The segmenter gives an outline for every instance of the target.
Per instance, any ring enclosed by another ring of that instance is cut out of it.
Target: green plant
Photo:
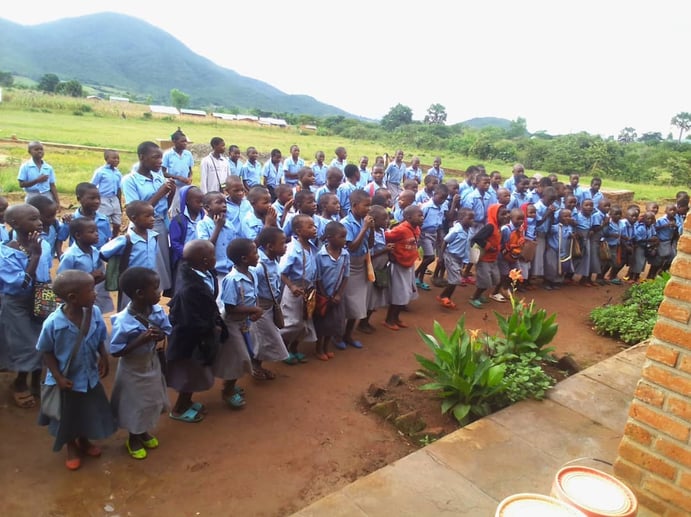
[[[664,296],[664,288],[670,277],[669,273],[664,272],[653,280],[631,286],[624,294],[622,298],[622,303],[597,307],[591,311],[590,317],[598,334],[611,336],[619,339],[629,345],[635,344],[648,338],[651,334],[657,318],[657,310]]]
[[[429,445],[434,442],[438,439],[434,437],[430,437],[430,436],[426,434],[426,435],[418,440],[418,441],[422,447]]]
[[[505,406],[522,400],[531,398],[537,400],[541,400],[545,397],[546,393],[555,383],[555,379],[546,373],[536,362],[539,358],[533,353],[529,353],[520,356],[517,360],[508,362],[504,378],[505,390],[502,395]]]
[[[487,353],[483,344],[477,340],[477,332],[466,332],[464,318],[460,318],[451,334],[447,334],[438,322],[434,322],[433,334],[427,334],[418,329],[418,333],[434,355],[433,361],[418,354],[414,355],[422,367],[421,373],[432,381],[419,388],[425,390],[438,390],[443,400],[441,406],[442,413],[451,412],[456,420],[463,425],[473,416],[478,417],[486,416],[494,409],[493,404],[497,397],[505,388],[503,382],[506,366],[499,363]]]

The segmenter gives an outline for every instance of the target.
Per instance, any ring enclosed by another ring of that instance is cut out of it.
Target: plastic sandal
[[[238,393],[234,393],[233,395],[225,399],[225,401],[231,409],[242,409],[246,405],[246,401],[244,400],[243,396]]]
[[[457,308],[456,304],[447,297],[443,297],[445,298],[441,298],[438,300],[442,307],[449,309],[455,309]]]
[[[297,358],[294,354],[290,353],[288,358],[283,360],[283,363],[290,365],[295,365],[299,362]]]
[[[146,449],[154,449],[159,447],[159,442],[157,438],[155,436],[149,435],[151,437],[147,440],[142,440],[142,443]]]
[[[294,355],[296,359],[297,359],[299,363],[304,363],[308,362],[306,357],[305,354],[304,354],[297,352]]]
[[[145,448],[143,446],[141,449],[133,450],[131,448],[129,438],[128,438],[125,443],[127,450],[129,454],[133,459],[142,460],[146,458],[147,456],[147,452]]]
[[[197,423],[203,420],[203,416],[199,414],[197,410],[190,406],[185,412],[180,415],[176,415],[172,412],[169,412],[168,417],[174,420],[189,423]]]
[[[340,341],[334,345],[337,349],[341,350],[345,350],[347,347],[346,343],[344,341]]]
[[[429,291],[431,289],[429,285],[427,283],[416,280],[416,286],[421,289]]]
[[[474,308],[478,309],[482,309],[483,307],[483,306],[482,302],[478,299],[470,299],[469,302]]]
[[[328,361],[329,359],[329,357],[325,354],[315,354],[316,358],[322,361]]]
[[[391,330],[396,331],[400,330],[400,328],[399,326],[395,324],[391,324],[385,321],[383,321],[382,324],[384,326]]]

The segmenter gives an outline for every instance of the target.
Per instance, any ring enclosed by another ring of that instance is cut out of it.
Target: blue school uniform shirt
[[[520,209],[523,204],[532,202],[531,197],[528,193],[524,192],[525,193],[519,193],[518,191],[514,191],[511,195],[510,200],[507,206],[507,210],[511,210],[514,208],[518,208]]]
[[[217,272],[224,274],[228,273],[233,265],[232,261],[227,257],[226,250],[228,245],[236,238],[241,236],[240,232],[236,230],[232,223],[226,219],[218,235],[215,245],[216,267]],[[197,223],[196,228],[198,238],[208,240],[213,235],[215,227],[215,222],[208,213],[202,220]]]
[[[365,169],[359,168],[360,178],[356,184],[359,189],[363,189],[365,188],[367,184],[371,182],[371,172],[367,169]]]
[[[645,246],[651,239],[657,235],[656,230],[654,225],[646,226],[645,223],[639,221],[634,224],[634,238],[636,245],[641,246]]]
[[[315,186],[318,187],[324,186],[326,182],[326,175],[329,167],[325,164],[320,166],[316,161],[311,166],[314,173],[315,179]]]
[[[182,177],[189,178],[191,174],[191,169],[194,164],[194,159],[192,154],[189,150],[185,149],[179,154],[173,147],[164,153],[163,156],[162,166],[165,167],[168,174]],[[176,179],[175,182],[178,189],[186,185],[186,184]]]
[[[573,219],[576,224],[576,229],[583,231],[588,231],[592,228],[594,224],[595,212],[588,216],[580,212],[573,215]]]
[[[634,240],[634,228],[632,224],[626,219],[622,218],[619,222],[620,235],[622,243],[632,243]]]
[[[128,310],[130,303],[127,307],[118,313],[111,316],[111,323],[112,329],[109,350],[110,354],[116,354],[122,351],[128,343],[132,341],[147,330],[147,326],[135,318]],[[145,317],[152,324],[160,328],[168,337],[171,333],[172,327],[167,315],[164,310],[158,303],[151,307],[151,313]],[[150,355],[154,350],[157,343],[153,340],[149,342],[131,350],[130,354],[137,355]]]
[[[375,181],[370,181],[364,186],[363,190],[368,193],[370,197],[374,197],[375,192],[379,189],[382,188],[386,189],[386,186],[383,182],[381,185],[376,183]]]
[[[282,174],[282,170],[280,169],[280,165],[275,165],[269,160],[264,166],[262,172],[262,176],[265,180],[266,186],[275,188],[279,185]],[[290,185],[298,185],[296,183]]]
[[[432,198],[420,206],[423,214],[423,222],[421,226],[421,231],[426,232],[435,232],[442,227],[448,207],[446,200],[440,205],[436,205]]]
[[[294,186],[298,184],[298,179],[287,178],[285,174],[286,171],[292,174],[297,175],[300,170],[305,166],[305,160],[298,156],[297,162],[293,160],[292,156],[285,159],[282,166],[279,178],[279,182],[282,182],[289,185]]]
[[[460,222],[456,222],[451,228],[444,238],[446,245],[446,249],[451,255],[460,260],[467,261],[469,256],[469,250],[470,228],[466,229]]]
[[[468,184],[467,181],[464,181],[459,184],[459,196],[462,202],[466,199],[468,195],[472,193],[475,189],[472,185]]]
[[[35,164],[33,160],[28,160],[21,165],[18,173],[17,180],[20,181],[32,181],[42,175],[47,175],[48,179],[44,181],[22,189],[27,193],[37,193],[44,194],[50,192],[50,185],[56,183],[54,168],[43,160],[40,167]]]
[[[401,162],[400,166],[395,162],[391,162],[387,167],[385,173],[385,182],[390,183],[396,185],[400,185],[404,179],[405,175],[407,169],[405,163]]]
[[[340,161],[338,158],[334,158],[330,163],[329,167],[335,167],[339,168],[343,173],[346,165],[347,165],[347,161],[346,160]],[[345,176],[343,176],[343,177],[345,181]]]
[[[156,261],[158,246],[157,239],[158,233],[153,230],[147,230],[147,238],[145,239],[136,233],[131,227],[127,232],[130,238],[132,244],[129,262],[129,267],[145,267],[156,271]],[[122,255],[126,244],[126,237],[122,235],[107,242],[100,250],[102,256],[106,261],[115,255]]]
[[[491,195],[489,191],[482,194],[479,190],[475,189],[462,201],[462,207],[472,209],[474,216],[474,222],[477,223],[485,224],[487,219],[487,212],[490,205],[494,203],[491,202]]]
[[[122,192],[125,198],[126,203],[138,200],[145,201],[149,201],[162,186],[166,181],[162,173],[151,171],[152,177],[150,178],[136,172],[132,172],[124,176],[122,180]],[[154,207],[155,218],[167,220],[168,206],[167,196],[163,196]]]
[[[370,251],[371,255],[386,248],[386,244],[385,233],[387,228],[379,228],[381,229],[374,228],[374,246]]]
[[[235,161],[234,161],[229,158],[228,157],[227,162],[229,170],[229,175],[237,176],[241,177],[242,164],[241,160]]]
[[[276,212],[277,216],[277,224],[280,229],[281,227],[281,218],[282,218],[285,211],[285,205],[281,204],[278,199],[272,203],[272,206]]]
[[[536,218],[525,218],[525,228],[524,233],[527,240],[535,241],[537,237],[537,233]]]
[[[4,223],[0,223],[0,243],[6,243],[10,241],[9,233]]]
[[[515,178],[512,174],[512,176],[505,180],[503,184],[503,187],[507,189],[511,192],[513,193],[515,190]]]
[[[437,169],[433,167],[428,170],[426,175],[431,175],[437,178],[438,178],[440,183],[443,181],[444,174],[444,170],[441,167]]]
[[[397,204],[394,208],[393,212],[393,216],[394,220],[398,223],[401,223],[404,219],[404,209],[401,209]]]
[[[315,193],[315,201],[318,205],[319,199],[323,194],[328,193],[336,194],[338,197],[338,189],[334,190],[336,191],[332,191],[325,185],[324,185],[318,189]]]
[[[248,239],[254,240],[264,227],[264,223],[253,211],[246,213],[242,221],[241,228],[241,236]]]
[[[347,181],[338,187],[336,194],[339,200],[342,212],[348,212],[351,206],[350,199],[350,194],[354,191],[360,188],[355,184],[353,184],[349,181]]]
[[[432,195],[430,195],[427,191],[423,189],[423,190],[417,192],[414,201],[415,204],[421,205],[427,202],[431,199]]]
[[[275,259],[269,259],[264,250],[260,247],[258,250],[259,257],[259,261],[258,265],[250,268],[254,273],[257,280],[257,297],[265,299],[272,300],[272,295],[276,302],[281,301],[282,283],[279,271],[279,261]]]
[[[331,221],[315,214],[312,216],[317,232],[316,240],[317,242],[322,238],[326,225]],[[297,213],[292,212],[288,214],[285,220],[283,230],[289,240],[293,236],[292,231],[292,220]],[[340,218],[335,220],[340,221]]]
[[[412,167],[408,167],[406,170],[404,178],[406,179],[410,179],[417,180],[418,183],[422,183],[422,170],[421,168],[413,169]]]
[[[558,221],[558,211],[553,214],[554,221],[549,217],[548,207],[544,203],[542,200],[540,200],[534,204],[536,211],[536,229],[538,234],[542,233],[545,234],[552,228],[553,222]]]
[[[95,246],[99,249],[111,239],[112,235],[112,227],[108,217],[99,212],[96,212],[93,219],[96,224],[99,236],[99,240]],[[82,213],[80,208],[73,213],[73,219],[85,217]],[[71,245],[74,239],[70,238],[70,243]]]
[[[316,255],[317,249],[311,242],[308,248],[304,249],[297,238],[293,237],[289,243],[286,252],[281,258],[279,265],[279,271],[281,275],[285,275],[293,282],[304,280],[307,284],[312,285],[316,282],[317,276]]]
[[[685,216],[678,213],[675,216],[675,220],[677,227],[677,231],[679,236],[683,235],[683,229],[685,220]]]
[[[607,225],[604,225],[602,229],[602,238],[608,245],[613,247],[618,246],[620,242],[621,230],[621,219],[617,222],[610,220]]]
[[[656,220],[655,226],[656,232],[660,241],[671,241],[674,235],[674,232],[676,228],[676,221],[673,219],[670,220],[666,215]]]
[[[347,233],[346,240],[349,243],[356,239],[362,228],[364,221],[363,219],[358,219],[350,212],[340,221],[346,228]],[[369,228],[366,232],[361,244],[357,250],[350,251],[350,255],[353,257],[361,257],[368,253],[368,241],[370,230]]]
[[[234,203],[230,198],[226,198],[226,218],[230,223],[236,236],[240,236],[242,229],[242,221],[247,213],[254,212],[250,202],[245,198],[238,204]]]
[[[114,168],[107,164],[105,164],[94,171],[91,181],[97,188],[102,197],[114,197],[120,191],[123,174],[116,168]]]
[[[571,248],[570,241],[574,231],[570,225],[557,224],[551,225],[547,238],[547,245],[557,251],[560,259],[565,259],[571,255]],[[561,244],[560,241],[560,234],[561,236]]]
[[[98,369],[99,351],[99,345],[107,340],[107,332],[106,325],[99,307],[93,306],[90,324],[77,353],[71,361],[66,377],[72,381],[72,391],[84,393],[98,385],[100,381]],[[43,353],[49,352],[54,354],[57,360],[60,371],[64,371],[80,332],[79,326],[71,322],[64,313],[62,304],[58,309],[49,315],[44,322],[35,349]],[[47,369],[45,385],[55,385],[56,381],[50,369]]]
[[[248,271],[249,277],[236,269],[233,269],[222,279],[220,297],[221,301],[226,305],[239,306],[256,306],[257,302],[257,278],[255,274],[252,270]]]
[[[588,188],[582,190],[579,201],[579,206],[586,200],[590,198],[593,202],[594,209],[598,209],[601,201],[605,199],[604,194],[599,190],[594,193]]]
[[[88,252],[83,251],[75,242],[62,255],[57,271],[59,273],[68,270],[77,270],[86,272],[90,274],[95,271],[103,269],[103,264],[100,258],[99,250],[95,247],[91,246]]]
[[[26,269],[30,260],[25,252],[15,249],[5,244],[0,244],[0,293],[15,296],[22,295],[26,296],[31,295],[33,288],[33,280],[24,285]],[[35,276],[37,282],[51,282],[50,270],[52,265],[52,249],[46,241],[41,240],[41,255],[37,267]]]
[[[254,186],[262,184],[262,177],[266,175],[265,170],[272,163],[269,161],[264,168],[260,161],[256,160],[253,164],[248,161],[245,161],[240,169],[240,173],[239,175],[247,184],[250,188]],[[270,184],[268,180],[266,184]]]
[[[317,274],[321,289],[321,293],[327,296],[333,296],[345,278],[349,278],[350,258],[347,250],[343,248],[338,258],[334,259],[328,252],[324,244],[317,253],[316,257],[317,269]]]

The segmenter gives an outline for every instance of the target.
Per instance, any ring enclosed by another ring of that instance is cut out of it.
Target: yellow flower
[[[476,329],[470,330],[469,328],[468,333],[469,335],[472,341],[473,341],[477,340],[479,335],[481,331],[480,329]]]
[[[523,280],[522,274],[520,269],[516,268],[517,269],[512,269],[509,273],[509,277],[512,282],[523,282],[524,278]]]

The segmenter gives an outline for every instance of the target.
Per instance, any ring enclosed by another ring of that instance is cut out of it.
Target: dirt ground
[[[0,373],[0,483],[3,495],[0,501],[0,516],[69,516],[228,515],[285,516],[414,450],[418,444],[409,444],[387,423],[361,409],[360,397],[371,383],[386,383],[393,373],[407,378],[417,367],[413,353],[428,353],[415,331],[416,326],[429,331],[435,319],[448,329],[465,312],[466,327],[495,331],[496,324],[492,309],[507,313],[510,306],[493,302],[484,310],[476,310],[466,303],[471,288],[458,288],[456,295],[459,311],[442,310],[434,300],[436,287],[411,304],[409,313],[402,314],[411,327],[394,333],[381,325],[382,311],[371,317],[378,331],[370,336],[358,334],[365,347],[338,352],[336,358],[326,363],[316,360],[292,367],[281,363],[272,367],[278,375],[275,381],[256,381],[246,377],[239,382],[246,390],[247,407],[241,411],[230,411],[220,400],[220,385],[195,397],[210,409],[207,418],[199,424],[178,423],[163,415],[156,433],[162,445],[143,462],[130,459],[124,447],[124,430],[102,443],[103,454],[100,459],[85,458],[79,471],[69,473],[64,466],[64,453],[51,453],[52,440],[46,429],[36,425],[37,409],[22,410],[10,403],[9,384],[12,378],[10,373]],[[526,294],[550,312],[558,312],[559,330],[554,342],[559,356],[570,353],[583,368],[619,352],[621,344],[595,334],[587,320],[591,308],[619,298],[625,287],[608,286],[594,288],[570,287],[554,293],[539,289]],[[109,393],[117,363],[111,360],[111,374],[104,382]]]

